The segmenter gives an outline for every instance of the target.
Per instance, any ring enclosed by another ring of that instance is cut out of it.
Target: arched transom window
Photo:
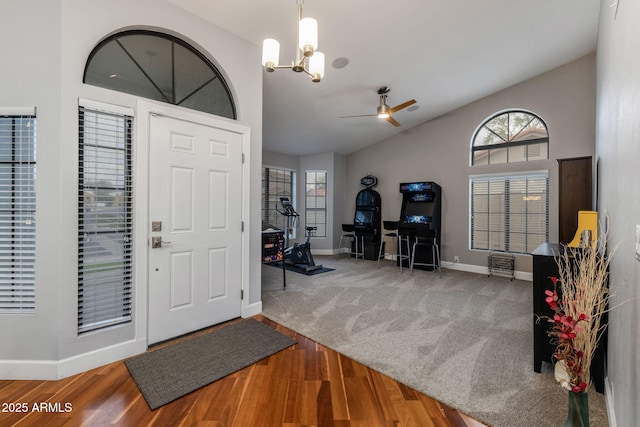
[[[207,58],[187,43],[173,36],[153,31],[132,30],[115,34],[100,42],[90,54],[84,72],[83,82],[89,84],[135,95],[229,118],[236,119],[236,112],[231,93],[221,74]]]
[[[474,165],[521,162],[548,158],[548,144],[549,140],[547,127],[543,120],[533,113],[519,110],[512,110],[505,112],[501,112],[491,117],[479,126],[472,140],[472,157],[470,162]]]

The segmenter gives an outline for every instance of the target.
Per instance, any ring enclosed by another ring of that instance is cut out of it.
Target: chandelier
[[[323,53],[317,51],[318,40],[317,21],[312,18],[302,18],[302,8],[303,0],[297,0],[298,10],[298,43],[295,58],[290,65],[279,65],[279,56],[280,44],[276,39],[268,38],[263,41],[262,60],[262,64],[267,72],[272,72],[280,68],[289,68],[296,72],[304,72],[310,76],[313,82],[320,82],[324,74],[324,68],[325,58]]]

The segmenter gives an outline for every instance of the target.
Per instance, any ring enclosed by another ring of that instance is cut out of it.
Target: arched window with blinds
[[[549,170],[530,171],[530,166],[521,172],[499,173],[490,172],[469,176],[470,212],[470,249],[497,251],[521,254],[530,253],[540,244],[549,240]],[[523,110],[510,110],[496,113],[481,123],[477,128],[471,139],[471,163],[473,167],[481,166],[483,172],[493,169],[490,165],[509,163],[528,162],[547,159],[549,150],[549,136],[546,124],[537,114]]]

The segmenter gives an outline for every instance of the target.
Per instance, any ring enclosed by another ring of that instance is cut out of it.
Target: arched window
[[[544,159],[548,159],[548,145],[549,139],[547,127],[541,118],[530,112],[519,110],[512,110],[496,114],[488,119],[478,127],[472,139],[472,149],[471,164],[475,165],[519,162]]]
[[[229,118],[236,119],[236,112],[231,93],[221,74],[207,58],[190,45],[174,36],[152,31],[132,30],[115,34],[102,41],[93,49],[87,61],[83,79],[84,83],[135,95]]]
[[[539,244],[549,241],[549,175],[548,170],[531,171],[529,166],[521,171],[504,172],[503,168],[497,173],[485,167],[482,174],[469,176],[470,200],[470,248],[478,250],[501,251],[522,254],[531,253]],[[533,113],[520,110],[511,110],[497,113],[486,120],[478,127],[472,138],[472,165],[488,165],[548,159],[548,147],[549,139],[546,125],[542,119]]]

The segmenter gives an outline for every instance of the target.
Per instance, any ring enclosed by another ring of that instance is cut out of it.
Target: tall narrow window
[[[276,211],[280,208],[280,197],[288,197],[295,205],[294,194],[295,194],[296,174],[294,171],[274,168],[264,167],[262,177],[262,220],[270,224],[283,230],[286,228],[286,217]]]
[[[471,249],[478,249],[519,253],[530,253],[541,243],[548,241],[548,172],[534,174],[506,176],[476,176],[470,178],[471,210]]]
[[[316,226],[317,228],[314,235],[317,237],[326,237],[326,213],[327,209],[326,196],[327,184],[326,186],[327,175],[327,171],[307,171],[305,178],[305,216],[306,226]]]
[[[36,120],[33,110],[29,115],[3,115],[0,111],[0,313],[29,313],[35,311],[35,262],[36,194],[35,189],[36,167]]]
[[[79,139],[79,248],[78,271],[79,276],[78,315],[78,329],[80,333],[131,321],[132,315],[132,162],[132,116],[79,107],[80,134]]]

